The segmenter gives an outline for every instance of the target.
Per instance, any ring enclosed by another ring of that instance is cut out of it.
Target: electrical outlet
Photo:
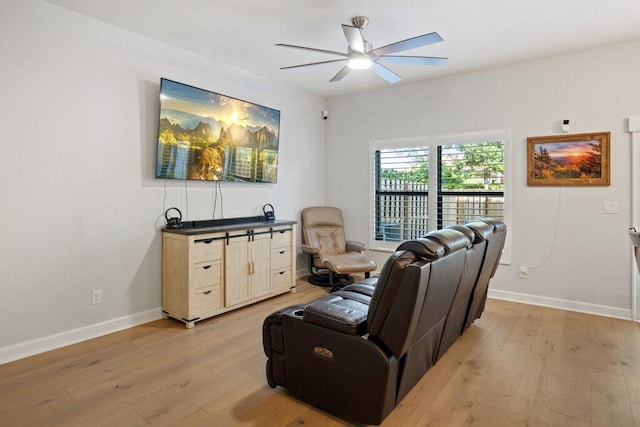
[[[92,305],[100,304],[101,302],[101,290],[97,289],[99,290],[93,290],[92,293]]]
[[[606,214],[618,214],[619,212],[619,205],[618,201],[604,201],[603,204],[603,213]]]
[[[519,275],[520,278],[524,279],[528,279],[529,277],[529,268],[526,266],[520,266]]]

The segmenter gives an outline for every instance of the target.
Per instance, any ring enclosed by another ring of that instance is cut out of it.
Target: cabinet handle
[[[202,243],[206,244],[210,244],[214,239],[212,238],[208,239],[201,240]]]
[[[206,270],[212,267],[212,265],[209,265],[201,267],[205,270]]]
[[[284,250],[279,252],[281,254],[283,254],[287,251]]]
[[[204,295],[208,295],[213,291],[210,290],[203,293]]]
[[[283,271],[278,274],[282,275],[286,272]]]

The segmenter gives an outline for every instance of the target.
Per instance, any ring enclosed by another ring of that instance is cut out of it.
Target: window
[[[481,217],[492,217],[504,219],[504,148],[502,142],[498,141],[467,144],[455,144],[438,147],[438,169],[437,196],[438,200],[437,229],[450,225],[459,224]]]
[[[371,173],[372,184],[371,235],[370,249],[394,250],[401,241],[418,238],[430,231],[482,217],[496,217],[508,223],[508,198],[506,194],[508,174],[505,170],[505,155],[510,137],[510,131],[500,131],[421,138],[412,140],[384,141],[375,141],[371,143],[372,162]],[[503,262],[509,258],[503,255]]]
[[[428,191],[429,173],[428,169],[429,147],[411,147],[410,148],[382,149],[375,151],[375,165],[376,163],[374,212],[375,218],[375,239],[380,241],[397,242],[420,237],[428,227]]]

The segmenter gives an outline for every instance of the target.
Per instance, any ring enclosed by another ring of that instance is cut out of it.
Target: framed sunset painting
[[[568,134],[549,136],[531,137],[527,138],[527,185],[532,186],[610,186],[610,132],[601,132],[599,133]]]

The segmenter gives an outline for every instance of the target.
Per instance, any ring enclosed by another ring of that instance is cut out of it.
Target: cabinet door
[[[243,236],[229,239],[228,243],[225,247],[225,306],[232,306],[247,301],[252,298],[250,282],[250,272],[252,267],[249,261],[248,244],[247,238]]]
[[[273,290],[271,279],[271,238],[270,234],[256,235],[254,240],[249,245],[250,261],[252,264],[252,270],[251,279],[253,291],[253,297],[256,298],[271,294]]]

